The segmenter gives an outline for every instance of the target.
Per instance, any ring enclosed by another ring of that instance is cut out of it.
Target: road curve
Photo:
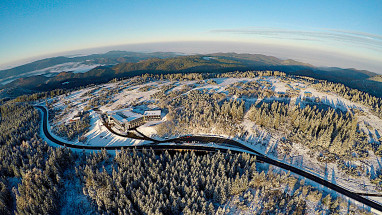
[[[44,134],[49,140],[58,145],[64,146],[70,148],[80,149],[93,150],[100,150],[104,149],[109,150],[131,149],[135,149],[139,150],[143,149],[164,150],[166,149],[171,150],[188,150],[186,149],[198,151],[215,152],[219,150],[213,147],[200,146],[184,145],[152,145],[152,144],[133,146],[97,146],[77,145],[73,144],[64,142],[56,139],[56,138],[51,135],[48,129],[48,122],[47,111],[45,107],[41,106],[34,106],[39,109],[43,112],[42,122],[42,127]]]
[[[132,149],[140,150],[147,149],[151,149],[155,151],[162,150],[187,150],[207,152],[227,152],[227,149],[206,146],[188,145],[157,145],[161,142],[180,142],[185,140],[196,141],[207,141],[212,142],[215,140],[217,144],[231,147],[235,147],[228,150],[235,152],[243,152],[235,148],[238,148],[246,150],[255,154],[256,156],[256,160],[276,166],[294,173],[304,177],[344,195],[372,208],[382,213],[382,205],[365,198],[362,196],[323,179],[308,172],[270,158],[265,156],[250,148],[234,140],[217,137],[191,136],[177,138],[161,141],[153,142],[153,144],[140,145],[136,146],[96,146],[76,145],[63,142],[54,138],[50,133],[48,129],[48,114],[46,108],[42,106],[34,106],[43,112],[43,116],[42,118],[44,135],[51,141],[59,145],[71,148],[82,149],[99,150],[104,149],[109,150]]]

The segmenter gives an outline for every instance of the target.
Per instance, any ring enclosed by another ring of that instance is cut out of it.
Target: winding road
[[[226,152],[229,150],[234,153],[242,153],[244,150],[255,155],[257,161],[267,163],[289,171],[306,178],[346,196],[382,213],[382,205],[381,205],[358,194],[330,182],[318,176],[312,174],[303,170],[273,159],[266,156],[249,147],[246,146],[234,140],[217,137],[201,136],[185,136],[177,138],[165,140],[163,141],[155,140],[147,144],[135,146],[97,146],[77,145],[63,142],[53,137],[48,130],[48,110],[43,106],[34,106],[43,112],[42,122],[44,135],[51,141],[59,145],[71,148],[82,149],[99,150],[104,149],[109,150],[132,149],[140,150],[147,149],[151,149],[155,151],[170,150],[176,151],[187,150],[206,152]],[[214,142],[217,146],[230,147],[229,149],[209,146],[175,144],[177,145],[160,145],[160,143],[164,143],[175,142],[173,143],[192,142],[190,141],[207,142]],[[147,137],[139,138],[140,139],[144,139]]]

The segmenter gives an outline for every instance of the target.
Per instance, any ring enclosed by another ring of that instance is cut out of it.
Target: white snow
[[[312,98],[319,98],[324,103],[334,108],[338,108],[344,111],[348,111],[352,109],[359,109],[362,113],[357,117],[361,128],[370,134],[371,141],[376,141],[382,133],[382,120],[376,116],[365,106],[348,100],[330,92],[321,92],[308,83],[301,81],[292,82],[286,81],[279,77],[258,77],[253,79],[249,78],[217,78],[213,79],[217,84],[196,84],[198,81],[158,81],[147,83],[131,85],[129,80],[106,84],[77,91],[68,96],[64,96],[57,97],[58,101],[54,105],[55,108],[64,109],[68,106],[65,102],[69,102],[72,107],[69,112],[62,116],[59,122],[65,122],[72,118],[76,113],[86,107],[89,100],[102,95],[103,90],[119,90],[119,93],[113,94],[107,99],[111,101],[99,107],[100,110],[104,112],[128,108],[134,103],[140,103],[151,108],[157,108],[155,101],[150,96],[159,91],[160,86],[174,84],[177,86],[170,91],[181,90],[184,85],[196,85],[192,90],[202,89],[213,90],[216,92],[225,92],[226,88],[237,82],[241,82],[258,81],[258,83],[264,82],[271,85],[272,90],[279,93],[287,93],[290,89],[298,94],[290,99],[290,105],[303,102],[303,98],[308,95]],[[354,177],[347,175],[340,170],[335,163],[330,163],[326,164],[318,162],[316,158],[318,152],[311,153],[308,148],[299,143],[293,143],[292,150],[289,154],[277,154],[278,149],[282,143],[281,139],[286,135],[283,133],[265,130],[258,127],[247,118],[242,124],[243,128],[248,134],[245,139],[233,138],[252,148],[273,158],[303,169],[330,181],[334,180],[336,184],[345,187],[350,190],[358,192],[375,192],[375,185],[370,182],[370,178],[366,176]],[[88,139],[85,143],[74,142],[78,144],[105,146],[137,145],[146,143],[144,141],[134,140],[117,136],[108,131],[102,124],[97,113],[91,110],[91,127],[85,135]],[[369,157],[361,162],[359,161],[353,161],[358,165],[363,165],[370,170],[382,170],[382,159],[371,152]],[[156,127],[163,121],[152,121],[138,128],[138,130],[148,136],[159,139],[162,138],[157,136]],[[210,128],[207,132],[194,131],[198,134],[216,135],[214,128]],[[259,101],[264,98],[244,98],[245,101],[252,104]],[[154,88],[143,92],[138,89],[147,86],[151,86]],[[288,98],[271,97],[266,100],[288,100]],[[92,91],[91,95],[82,96]]]
[[[89,130],[85,135],[88,139],[87,140],[84,144],[86,145],[97,146],[116,146],[137,145],[142,144],[146,141],[132,139],[118,136],[112,133],[102,124],[101,120],[98,115],[94,111],[91,117],[91,123],[92,127]]]

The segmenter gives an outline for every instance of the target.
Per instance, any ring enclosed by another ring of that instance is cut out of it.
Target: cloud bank
[[[218,29],[209,31],[212,33],[228,33],[235,34],[250,35],[273,39],[303,41],[319,42],[324,43],[329,42],[333,42],[345,45],[356,46],[373,50],[377,51],[382,53],[382,36],[361,32],[344,31],[344,30],[327,29],[322,31],[305,31],[293,30],[279,29],[257,28],[249,28],[245,29]]]

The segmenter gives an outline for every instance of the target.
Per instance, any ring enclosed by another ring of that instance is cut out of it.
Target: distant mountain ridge
[[[6,78],[12,76],[17,76],[25,73],[43,69],[57,65],[70,62],[80,62],[98,64],[114,64],[126,62],[137,62],[141,60],[148,59],[154,57],[161,58],[165,58],[177,56],[177,54],[170,52],[165,52],[143,53],[136,52],[116,51],[112,51],[102,54],[95,54],[83,56],[73,57],[66,57],[62,56],[43,59],[39,60],[26,64],[12,68],[4,70],[0,70],[0,79]]]
[[[247,54],[227,53],[215,53],[209,55],[226,59],[238,61],[244,64],[251,65],[258,65],[256,66],[265,65],[274,65],[272,66],[281,65],[296,65],[314,67],[313,65],[308,64],[293,60],[292,59],[282,60],[276,57],[259,54]]]
[[[195,72],[208,73],[217,73],[235,71],[262,70],[275,70],[284,72],[288,74],[306,76],[345,84],[347,86],[361,90],[370,93],[375,96],[382,97],[382,83],[373,79],[373,77],[378,77],[378,75],[369,71],[352,69],[330,68],[315,67],[308,64],[289,59],[285,60],[270,56],[255,54],[217,53],[205,55],[171,56],[176,54],[170,53],[158,53],[140,54],[134,53],[134,57],[129,60],[120,60],[125,62],[107,66],[99,66],[84,73],[62,72],[52,77],[46,77],[42,75],[22,78],[12,82],[4,86],[0,97],[12,96],[16,96],[21,92],[38,92],[61,88],[70,88],[88,85],[89,84],[98,84],[107,82],[115,78],[125,78],[147,73],[152,74],[185,73]],[[105,54],[117,56],[126,52],[110,52]],[[82,58],[88,59],[89,55]],[[109,58],[116,60],[119,58]],[[95,58],[99,61],[101,58]]]

